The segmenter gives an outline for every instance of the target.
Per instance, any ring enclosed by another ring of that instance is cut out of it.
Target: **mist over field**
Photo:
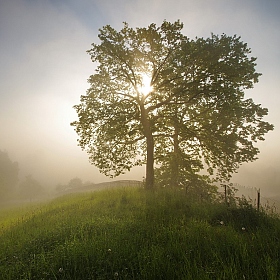
[[[74,178],[80,178],[84,182],[98,183],[111,180],[98,172],[97,168],[89,164],[88,156],[77,144],[77,136],[70,122],[76,120],[77,116],[73,106],[79,103],[80,98],[89,87],[87,80],[90,75],[94,73],[95,66],[86,52],[93,42],[98,42],[98,29],[108,24],[119,30],[125,20],[133,27],[147,26],[152,22],[159,24],[165,19],[172,22],[179,19],[184,23],[184,32],[191,38],[198,36],[209,37],[211,33],[232,35],[237,34],[252,50],[252,56],[257,57],[257,71],[263,74],[253,90],[246,91],[247,97],[252,97],[255,103],[267,108],[269,113],[265,120],[275,125],[275,130],[265,135],[265,141],[258,144],[260,151],[259,158],[256,162],[244,164],[233,177],[232,182],[261,189],[263,193],[269,196],[280,195],[280,151],[278,143],[280,136],[280,118],[279,114],[280,98],[279,92],[280,60],[280,32],[280,2],[276,0],[261,1],[257,0],[226,2],[221,0],[199,1],[181,0],[174,2],[163,0],[142,1],[138,0],[56,1],[2,0],[0,4],[0,59],[1,63],[0,74],[0,150],[7,152],[12,162],[18,162],[19,172],[19,182],[23,182],[29,174],[46,189],[55,189],[58,184],[66,185]],[[145,167],[135,168],[130,172],[115,179],[142,180],[145,175]]]

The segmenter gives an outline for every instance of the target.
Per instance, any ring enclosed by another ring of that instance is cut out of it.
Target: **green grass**
[[[248,206],[241,208],[229,208],[222,204],[216,203],[189,201],[183,191],[161,190],[151,192],[136,188],[119,188],[86,194],[70,195],[58,198],[49,203],[0,211],[0,279],[6,280],[25,279],[130,279],[226,279],[280,279],[280,222],[278,218],[269,216]]]

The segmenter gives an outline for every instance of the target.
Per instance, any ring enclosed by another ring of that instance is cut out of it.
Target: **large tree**
[[[169,166],[173,180],[176,185],[182,169],[187,173],[197,173],[206,165],[209,173],[226,180],[243,162],[255,160],[259,150],[252,144],[258,140],[263,140],[263,135],[274,127],[262,119],[267,113],[267,109],[253,103],[251,99],[244,99],[244,90],[251,88],[261,74],[255,72],[255,58],[249,57],[250,49],[237,36],[213,35],[208,39],[200,38],[190,39],[182,33],[183,24],[179,21],[172,23],[164,21],[159,28],[154,23],[145,28],[130,28],[126,22],[121,30],[117,31],[108,25],[99,30],[100,44],[94,43],[89,51],[92,61],[97,63],[95,74],[89,77],[90,87],[85,95],[81,96],[81,104],[74,106],[78,114],[78,120],[72,123],[79,137],[79,145],[88,152],[91,161],[106,175],[116,176],[136,165],[146,164],[146,188],[154,188],[154,164]]]

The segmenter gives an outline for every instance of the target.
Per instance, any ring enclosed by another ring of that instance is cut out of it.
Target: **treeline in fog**
[[[61,184],[61,182],[54,187],[50,186],[46,186],[36,178],[36,176],[32,174],[25,174],[21,179],[20,172],[20,164],[17,162],[12,160],[9,155],[7,151],[0,150],[0,206],[14,200],[21,201],[33,201],[47,197],[65,190],[71,189],[75,189],[91,183],[92,182],[83,182],[81,178],[76,177],[72,178],[69,182]]]

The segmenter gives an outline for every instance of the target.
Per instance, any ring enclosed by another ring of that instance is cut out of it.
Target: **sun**
[[[142,79],[141,84],[138,89],[140,93],[144,95],[144,96],[148,95],[152,90],[153,92],[153,86],[151,84],[151,76],[145,73],[144,72],[141,76]]]

